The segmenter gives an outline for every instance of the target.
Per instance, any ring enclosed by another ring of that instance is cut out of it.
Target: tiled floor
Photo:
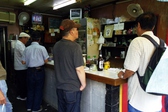
[[[21,101],[16,99],[16,93],[15,89],[16,91],[15,87],[16,89],[15,83],[11,81],[7,81],[8,87],[8,97],[13,106],[13,112],[27,112],[26,109],[26,101]],[[50,106],[50,105],[43,101],[42,105],[43,109],[41,112],[56,112],[58,111]]]

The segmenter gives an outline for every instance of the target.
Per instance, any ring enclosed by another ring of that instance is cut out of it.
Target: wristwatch
[[[122,79],[125,77],[123,75],[125,74],[123,73],[120,77]]]

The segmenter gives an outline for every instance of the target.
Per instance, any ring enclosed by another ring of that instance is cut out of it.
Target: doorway
[[[7,71],[7,52],[6,54],[7,49],[6,51],[7,45],[7,27],[3,26],[0,26],[0,59],[3,66]]]

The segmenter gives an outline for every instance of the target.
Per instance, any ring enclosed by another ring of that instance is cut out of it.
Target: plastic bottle
[[[103,71],[103,66],[104,60],[102,56],[101,49],[99,52],[98,62],[97,67],[98,72],[99,71]]]

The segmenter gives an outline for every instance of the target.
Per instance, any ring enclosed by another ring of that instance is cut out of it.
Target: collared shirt
[[[27,69],[26,65],[22,64],[21,60],[22,62],[22,59],[23,53],[26,47],[25,46],[20,40],[17,40],[15,45],[14,52],[14,69],[17,70],[23,70]]]
[[[127,55],[124,64],[124,68],[135,72],[138,70],[138,71],[141,77],[144,73],[150,59],[155,49],[154,45],[147,39],[143,37],[138,37],[133,40],[132,41],[128,49]],[[128,79],[128,98],[130,105],[139,110],[145,112],[153,112],[160,111],[162,106],[161,103],[161,96],[152,95],[145,92],[141,87],[139,83],[138,77],[136,73]],[[154,35],[152,31],[148,31],[142,34],[145,35],[145,34],[151,36],[158,44],[159,42],[159,38]]]
[[[22,60],[26,62],[26,66],[29,67],[38,67],[44,65],[44,60],[48,59],[49,57],[48,53],[45,47],[38,44],[40,43],[36,42],[32,42],[31,45],[26,48],[23,55]]]

